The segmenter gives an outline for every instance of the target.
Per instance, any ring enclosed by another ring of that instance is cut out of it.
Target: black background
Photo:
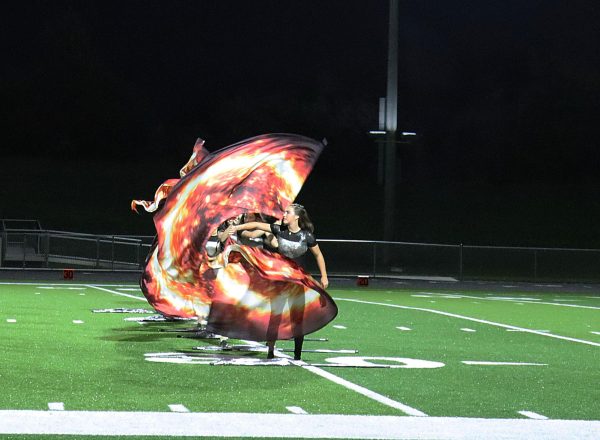
[[[329,144],[298,198],[310,211],[321,238],[381,238],[383,188],[377,183],[377,147],[367,131],[378,128],[378,98],[386,94],[388,5],[387,1],[25,1],[4,3],[1,18],[0,118],[2,131],[0,218],[38,218],[45,227],[86,232],[153,234],[151,218],[129,213],[129,203],[132,198],[151,199],[159,183],[175,176],[187,160],[197,137],[204,138],[209,151],[266,132],[292,132],[327,140]],[[600,184],[598,147],[600,94],[599,7],[598,1],[493,1],[400,1],[399,129],[420,133],[416,142],[399,146],[398,189],[395,216],[398,240],[455,243],[598,247],[597,226],[600,219]]]

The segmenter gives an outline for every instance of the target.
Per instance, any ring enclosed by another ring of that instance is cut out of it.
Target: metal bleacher
[[[154,237],[136,236],[87,234],[43,229],[38,220],[13,219],[0,219],[0,268],[53,268],[64,267],[111,270],[140,270]]]
[[[38,220],[20,219],[0,219],[0,266],[10,265],[14,262],[20,262],[24,261],[33,262],[43,262],[44,258],[40,251],[40,247],[39,234],[36,240],[29,240],[28,234],[32,233],[37,234],[42,230],[41,224]]]
[[[402,279],[426,279],[433,282],[463,280],[493,280],[600,283],[600,249],[584,249],[490,246],[357,240],[319,239],[320,246],[326,256],[328,273],[334,276],[346,276],[365,275],[371,277]],[[78,269],[101,272],[141,272],[155,236],[91,234],[44,229],[38,220],[0,219],[0,271],[16,269]],[[319,273],[314,259],[308,258],[307,269],[314,274]]]

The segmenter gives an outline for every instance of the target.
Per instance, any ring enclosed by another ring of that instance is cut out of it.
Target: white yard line
[[[428,415],[416,409],[358,385],[337,376],[318,367],[306,365],[303,361],[291,361],[296,365],[346,388],[385,405],[399,410],[408,415],[415,416],[426,416]],[[278,352],[276,348],[275,353],[277,357],[287,358],[291,358],[291,356]],[[243,340],[243,342],[251,345],[262,346],[264,345],[254,341]]]
[[[589,306],[570,304],[566,304],[550,302],[544,302],[540,300],[531,298],[502,297],[481,297],[477,296],[460,294],[461,295],[455,295],[462,298],[466,298],[482,300],[497,301],[516,302],[516,301],[525,303],[530,304],[540,304],[556,306],[568,307],[590,309],[600,310],[600,307],[593,306]],[[443,295],[438,293],[437,296]]]
[[[87,285],[85,286],[94,289],[100,290],[117,295],[132,298],[134,299],[146,301],[146,298],[144,297],[137,296],[119,292],[102,287],[94,285]]]
[[[397,308],[409,310],[415,310],[447,316],[500,327],[510,329],[519,330],[525,332],[558,339],[590,345],[600,347],[600,343],[564,336],[524,328],[507,324],[500,323],[456,314],[437,310],[415,307],[367,301],[345,298],[333,298],[337,301],[345,301],[366,304]]]
[[[466,365],[472,365],[495,366],[546,366],[549,364],[539,363],[535,363],[513,362],[507,362],[485,361],[460,361]]]
[[[1,410],[0,415],[0,434],[86,435],[125,436],[158,436],[165,438],[170,436],[253,437],[303,438],[390,439],[452,439],[456,440],[493,439],[562,440],[568,439],[589,440],[600,438],[600,421],[565,420],[500,419],[428,417],[337,415],[257,414],[247,413],[185,413],[159,412],[37,411]]]
[[[172,412],[181,413],[188,413],[190,412],[188,408],[181,404],[169,404],[168,406]]]
[[[339,377],[320,368],[306,365],[302,365],[304,369],[312,372],[333,382],[343,386],[360,394],[383,404],[399,410],[410,416],[415,416],[426,417],[426,414],[416,409],[402,403],[393,400],[387,397],[355,384]]]
[[[305,415],[308,414],[303,408],[296,406],[287,406],[286,409],[293,414],[301,414]]]
[[[548,420],[548,417],[542,415],[534,412],[528,411],[518,411],[518,413],[522,415],[531,419],[540,420]]]
[[[536,330],[534,331],[546,333],[551,331],[550,330],[540,329],[534,329]],[[522,332],[522,330],[511,329],[507,329],[506,331],[511,332]]]

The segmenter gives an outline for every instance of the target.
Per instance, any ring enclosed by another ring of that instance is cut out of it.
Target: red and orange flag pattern
[[[141,283],[142,290],[151,305],[162,314],[173,317],[197,317],[208,322],[207,329],[226,336],[261,341],[287,338],[304,335],[320,329],[336,316],[337,308],[332,299],[310,275],[293,261],[275,253],[228,242],[223,252],[214,259],[209,259],[205,249],[208,238],[224,220],[246,212],[260,213],[279,218],[286,206],[293,202],[321,152],[324,144],[302,136],[286,134],[270,134],[252,138],[212,153],[204,149],[202,141],[197,142],[191,159],[181,170],[181,179],[170,179],[158,189],[154,202],[133,201],[132,207],[140,205],[149,211],[158,211],[153,215],[158,237],[147,260]]]

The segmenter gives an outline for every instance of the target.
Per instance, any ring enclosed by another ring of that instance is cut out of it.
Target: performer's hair
[[[254,215],[254,220],[251,221],[256,221],[265,223],[266,222],[265,217],[262,213],[258,212],[247,212],[243,214],[242,223],[246,223],[250,221],[248,219],[250,215]]]
[[[294,203],[289,206],[293,209],[295,214],[299,216],[298,223],[300,228],[308,231],[312,233],[314,232],[314,226],[308,215],[307,211],[301,204]]]

